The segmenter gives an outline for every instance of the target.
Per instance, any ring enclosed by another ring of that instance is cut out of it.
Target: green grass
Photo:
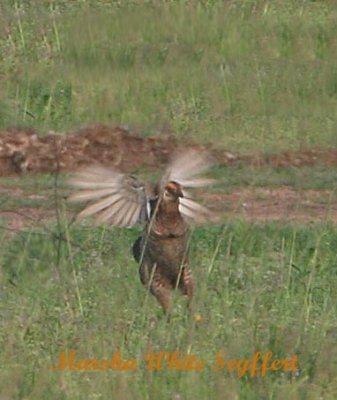
[[[55,206],[55,175],[51,174],[37,174],[33,175],[29,175],[17,177],[2,177],[0,180],[1,193],[0,210],[6,210],[29,207],[42,208],[50,208]],[[58,196],[62,195],[59,187],[58,189]]]
[[[224,191],[229,193],[238,188],[271,187],[288,186],[298,191],[311,189],[318,190],[330,189],[335,190],[337,181],[337,169],[332,167],[328,168],[322,167],[303,167],[299,168],[293,167],[280,167],[276,168],[268,167],[253,168],[243,164],[242,165],[217,168],[213,169],[213,176],[217,179],[218,183],[212,190],[216,192]]]
[[[216,194],[225,193],[230,193],[235,190],[287,186],[299,192],[307,190],[331,190],[331,198],[322,198],[320,205],[329,208],[335,196],[337,177],[337,169],[320,167],[286,168],[272,168],[268,167],[258,168],[252,168],[243,164],[238,166],[220,167],[214,167],[210,174],[218,182],[207,192]],[[55,191],[55,176],[51,174],[40,174],[17,177],[0,178],[1,197],[0,202],[0,211],[21,210],[29,219],[29,208],[38,209],[42,215],[44,211],[54,209],[56,204]],[[58,181],[57,198],[65,198],[69,190],[66,185],[67,175],[62,173]],[[154,176],[148,171],[140,170],[134,172],[143,180],[154,180]],[[80,204],[68,203],[69,212],[74,212],[83,206]],[[316,198],[316,202],[320,200]]]
[[[282,1],[254,0],[250,1],[156,2],[130,2],[78,1],[30,2],[5,0],[0,4],[0,52],[4,55],[0,68],[0,126],[29,125],[42,131],[71,129],[93,121],[105,121],[141,127],[146,135],[171,128],[179,138],[190,137],[205,142],[211,142],[232,150],[251,151],[260,150],[267,151],[315,146],[337,146],[335,128],[337,90],[336,9],[333,1]]]
[[[253,168],[248,165],[242,164],[232,166],[220,167],[215,166],[209,173],[216,180],[216,184],[209,190],[217,193],[222,192],[231,192],[236,189],[240,188],[271,187],[288,186],[298,191],[314,189],[312,190],[336,189],[337,175],[337,168],[333,167],[327,168],[319,166],[313,167],[279,167],[275,168],[271,167],[267,167]],[[55,174],[37,174],[14,177],[4,177],[0,178],[0,186],[2,190],[0,209],[4,208],[38,206],[47,208],[55,205]],[[155,174],[142,169],[132,172],[143,181],[150,181],[154,182],[161,177],[157,170]],[[60,174],[57,184],[58,195],[64,198],[69,191],[66,181],[69,174]]]
[[[0,354],[1,358],[0,391],[2,398],[32,399],[41,398],[88,399],[125,398],[201,399],[210,394],[212,398],[272,399],[334,399],[337,393],[336,336],[337,323],[336,297],[337,289],[336,227],[318,224],[310,227],[269,224],[262,226],[236,221],[223,226],[194,230],[191,259],[197,281],[196,308],[204,320],[195,324],[188,321],[183,299],[177,296],[172,323],[166,323],[155,300],[147,295],[139,281],[136,263],[132,259],[129,250],[138,233],[134,230],[73,228],[68,233],[71,240],[60,242],[45,235],[36,235],[32,232],[18,234],[2,246]],[[272,351],[275,357],[284,358],[298,354],[300,371],[297,378],[288,373],[269,372],[266,377],[239,377],[226,371],[216,372],[211,369],[218,351],[226,351],[229,357],[238,359],[252,358],[256,351]],[[117,371],[94,372],[84,371],[51,371],[51,366],[57,363],[60,352],[75,350],[79,358],[111,358],[117,350],[127,359],[136,358],[139,366],[135,372]],[[199,372],[167,370],[147,372],[143,356],[150,351],[174,351],[187,352],[206,360],[206,368]]]

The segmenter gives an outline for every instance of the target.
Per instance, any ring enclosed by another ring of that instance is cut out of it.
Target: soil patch
[[[48,172],[57,170],[66,171],[73,171],[82,166],[97,162],[113,166],[125,171],[142,167],[157,168],[167,163],[176,148],[187,146],[209,151],[219,165],[232,165],[243,163],[256,168],[265,166],[282,167],[299,167],[320,165],[329,166],[337,166],[337,149],[319,149],[299,151],[289,151],[271,155],[259,154],[244,156],[227,151],[215,149],[212,145],[201,146],[194,143],[182,143],[178,145],[173,135],[161,134],[146,138],[131,132],[124,127],[95,124],[86,127],[75,132],[61,133],[50,132],[41,136],[35,130],[15,129],[9,129],[0,132],[0,176],[6,176],[15,174]]]
[[[288,186],[273,188],[253,188],[236,190],[229,194],[201,194],[204,204],[212,204],[214,209],[221,215],[221,220],[225,221],[234,218],[240,218],[251,221],[263,222],[270,221],[295,222],[308,223],[322,221],[329,221],[337,224],[337,193],[330,190],[307,190],[298,192]],[[16,232],[26,229],[37,228],[42,228],[52,221],[56,221],[56,214],[55,209],[27,207],[13,210],[0,210],[0,218],[4,221],[3,228]],[[69,213],[69,221],[75,216]]]
[[[254,221],[299,221],[303,222],[328,221],[337,223],[337,192],[330,190],[312,190],[296,191],[290,187],[284,186],[285,187],[267,188],[253,188],[236,190],[229,194],[213,195],[207,196],[209,202],[216,204],[219,210],[224,209],[224,217],[237,217]]]
[[[241,163],[257,168],[266,166],[277,167],[310,167],[318,165],[329,167],[337,166],[337,149],[317,149],[287,152],[271,155],[257,154],[245,156],[222,150],[215,149],[212,145],[204,146],[188,143],[178,144],[173,136],[164,134],[146,138],[131,132],[123,127],[94,124],[75,132],[63,133],[52,132],[42,135],[33,130],[17,129],[9,129],[0,132],[0,176],[7,176],[58,171],[73,171],[83,166],[97,162],[126,171],[145,167],[156,170],[168,162],[172,153],[179,147],[191,147],[210,152],[219,165],[237,165]],[[330,220],[337,223],[337,206],[335,193],[330,190],[314,191],[316,190],[298,191],[285,186],[274,188],[246,188],[236,190],[229,194],[202,194],[208,204],[215,204],[224,218],[235,217],[259,221],[274,220],[307,222],[322,220]],[[55,210],[48,209],[26,208],[17,210],[0,210],[0,217],[6,221],[6,226],[13,231],[17,231],[39,225],[41,221],[54,220]],[[23,195],[19,189],[0,188],[0,193],[16,197]]]

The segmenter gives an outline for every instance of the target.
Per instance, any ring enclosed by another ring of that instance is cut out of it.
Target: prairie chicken
[[[145,184],[133,176],[100,166],[91,166],[77,173],[70,181],[71,186],[78,190],[68,198],[72,201],[89,201],[88,205],[79,213],[78,218],[95,215],[97,223],[106,223],[121,227],[132,227],[139,223],[145,226],[142,234],[133,245],[133,254],[135,259],[139,264],[140,279],[144,286],[156,297],[168,318],[170,317],[172,290],[178,288],[188,299],[188,303],[191,311],[194,288],[194,284],[188,258],[189,236],[189,227],[191,223],[203,223],[209,221],[214,221],[215,215],[207,208],[195,202],[185,188],[203,187],[213,182],[211,179],[195,177],[210,166],[207,155],[195,150],[189,150],[177,154],[168,166],[163,176],[157,184],[153,185]]]

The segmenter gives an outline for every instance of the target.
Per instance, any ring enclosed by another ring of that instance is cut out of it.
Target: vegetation
[[[196,310],[203,317],[201,321],[187,321],[185,300],[177,296],[173,321],[167,325],[155,300],[147,296],[138,279],[137,266],[128,252],[138,232],[84,226],[66,230],[66,241],[39,231],[17,234],[11,241],[2,233],[3,262],[1,316],[1,393],[4,398],[65,398],[69,399],[126,398],[202,399],[209,393],[215,398],[333,399],[336,395],[336,297],[337,289],[336,228],[328,225],[302,226],[258,225],[237,221],[218,227],[195,230],[193,236],[192,261],[198,282]],[[265,377],[245,375],[239,379],[236,371],[231,373],[226,369],[218,372],[211,370],[219,351],[226,351],[229,358],[252,360],[255,352],[273,352],[275,358],[288,358],[298,354],[299,374],[269,371]],[[134,371],[52,371],[50,366],[58,364],[61,351],[76,351],[77,359],[112,358],[115,352],[121,352],[124,359],[136,359],[139,367]],[[152,351],[178,351],[206,359],[204,371],[182,371],[166,368],[160,371],[148,371],[143,356]]]
[[[41,221],[39,226],[14,233],[1,222],[0,239],[0,397],[6,399],[205,399],[337,399],[337,289],[336,226],[325,222],[307,225],[282,223],[257,223],[228,219],[218,226],[198,228],[193,231],[191,261],[197,280],[196,315],[189,321],[183,297],[176,296],[173,320],[167,325],[156,302],[140,284],[136,264],[129,252],[138,231],[94,226],[88,221],[77,225],[67,219],[67,206],[60,195],[55,204],[53,175],[1,179],[1,208],[44,207],[57,208],[57,222]],[[69,1],[6,1],[0,3],[0,127],[27,126],[41,131],[73,129],[93,121],[127,124],[142,128],[144,135],[170,130],[181,140],[190,137],[195,141],[211,143],[231,151],[249,152],[336,146],[337,55],[336,8],[333,1],[258,0],[236,1]],[[297,169],[250,169],[245,165],[212,171],[228,191],[239,186],[289,185],[301,189],[334,189],[336,172],[322,167]],[[298,354],[298,371],[268,371],[266,376],[245,374],[240,378],[236,370],[213,371],[217,353],[222,351],[229,359],[252,360],[256,352],[273,352],[273,359],[288,359]],[[126,359],[135,359],[139,366],[133,371],[52,371],[62,352],[76,351],[76,359],[112,359],[117,351]],[[158,371],[149,371],[144,356],[162,351],[193,355],[206,360],[203,371],[182,371],[166,367]]]
[[[336,145],[335,125],[337,90],[336,9],[333,1],[289,1],[277,0],[164,2],[160,1],[139,2],[135,1],[108,2],[102,1],[7,1],[0,4],[0,50],[3,61],[0,67],[0,126],[27,125],[35,127],[42,131],[71,129],[93,121],[105,121],[141,127],[145,134],[171,129],[180,137],[188,135],[201,141],[216,143],[231,150],[252,151],[256,150],[271,151],[312,146]]]

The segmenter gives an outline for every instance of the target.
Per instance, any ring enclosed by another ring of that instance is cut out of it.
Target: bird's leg
[[[143,263],[140,268],[140,274],[141,280],[144,285],[156,298],[162,307],[168,321],[170,319],[171,311],[171,306],[172,288],[161,275],[157,270],[157,266],[156,262],[152,267],[152,269],[150,272],[148,263]]]
[[[187,296],[188,303],[188,307],[190,315],[191,317],[193,314],[193,301],[194,287],[194,283],[191,270],[188,265],[185,265],[182,269],[181,275],[182,283],[182,288],[183,294]]]
[[[151,291],[158,301],[162,307],[168,322],[170,319],[171,315],[172,301],[171,303],[172,297],[172,293],[171,289],[168,288],[161,285],[152,284],[151,289]]]

